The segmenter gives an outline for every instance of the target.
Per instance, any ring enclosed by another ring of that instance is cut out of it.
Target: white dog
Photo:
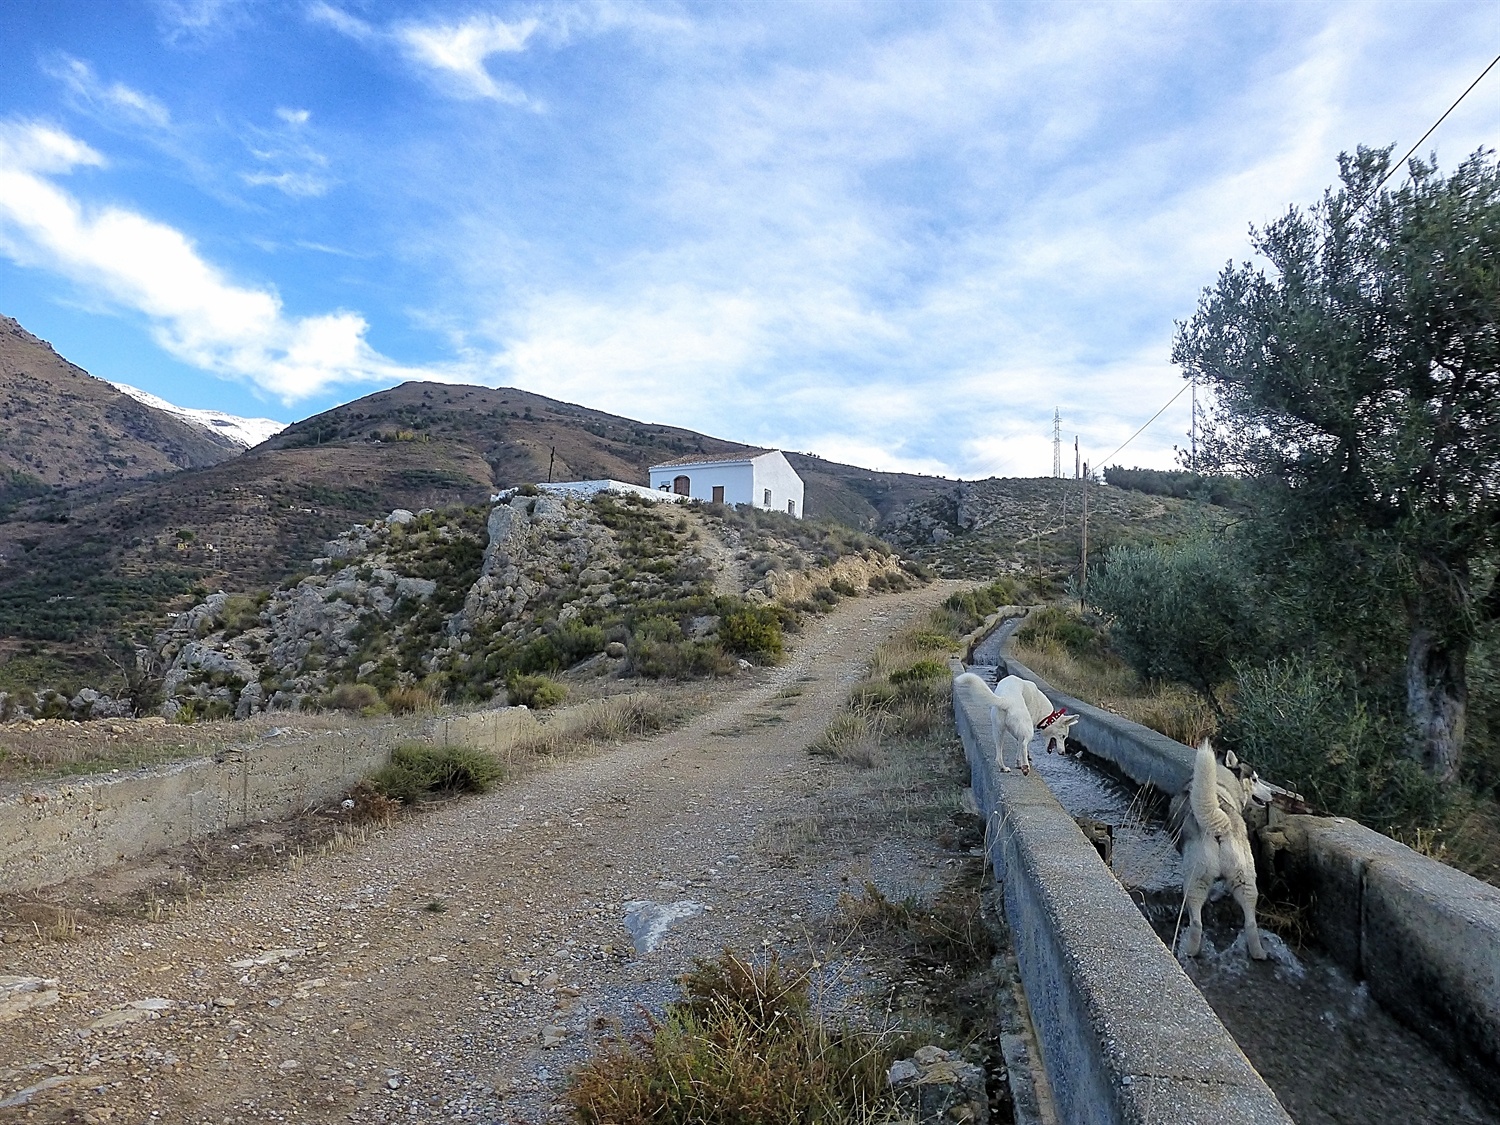
[[[1183,894],[1190,922],[1183,951],[1189,956],[1198,956],[1202,943],[1202,908],[1216,880],[1224,879],[1242,912],[1248,950],[1251,958],[1264,961],[1266,956],[1256,924],[1257,885],[1254,862],[1243,813],[1252,801],[1262,804],[1271,801],[1273,791],[1230,751],[1220,763],[1208,739],[1203,740],[1197,749],[1192,778],[1186,787],[1172,799],[1169,828],[1183,857]]]
[[[1003,736],[1009,733],[1018,743],[1018,763],[1023,773],[1029,773],[1031,763],[1029,750],[1031,739],[1038,734],[1045,735],[1048,753],[1064,745],[1068,732],[1078,720],[1077,715],[1066,715],[1060,708],[1056,709],[1035,684],[1016,676],[1007,676],[991,690],[981,677],[972,673],[963,673],[954,681],[955,694],[988,708],[995,758],[1002,772],[1012,772],[1005,762]]]

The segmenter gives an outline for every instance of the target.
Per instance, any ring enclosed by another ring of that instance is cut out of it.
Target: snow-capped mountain
[[[147,406],[173,415],[247,448],[257,445],[284,429],[288,424],[266,418],[244,418],[213,410],[181,407],[133,386],[119,383],[111,383],[120,391]]]

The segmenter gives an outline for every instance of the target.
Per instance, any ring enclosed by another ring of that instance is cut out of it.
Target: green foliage
[[[1408,663],[1407,707],[1423,764],[1445,783],[1457,775],[1463,729],[1466,656],[1481,623],[1500,615],[1500,592],[1485,596],[1483,564],[1500,548],[1500,494],[1493,485],[1500,470],[1500,315],[1500,167],[1491,151],[1479,150],[1445,179],[1434,163],[1412,162],[1409,181],[1394,190],[1378,190],[1390,172],[1390,150],[1363,149],[1340,158],[1342,185],[1306,211],[1296,208],[1252,235],[1256,251],[1269,266],[1230,266],[1203,295],[1195,316],[1178,330],[1172,358],[1215,392],[1202,456],[1206,468],[1238,471],[1256,481],[1263,572],[1300,588],[1298,600],[1318,608],[1321,629],[1352,648],[1379,649],[1366,659],[1370,665]],[[1403,622],[1404,637],[1365,627],[1383,615]]]
[[[507,680],[507,694],[510,705],[524,705],[534,710],[542,710],[555,706],[566,698],[567,691],[564,686],[543,675],[532,675],[514,674]]]
[[[1104,469],[1104,479],[1110,485],[1149,494],[1196,500],[1225,507],[1244,508],[1249,502],[1247,484],[1242,478],[1223,474],[1211,475],[1196,472],[1166,471],[1141,468],[1125,468],[1111,465]]]
[[[705,640],[660,640],[637,636],[627,647],[626,672],[648,679],[691,680],[727,674],[735,667],[733,660],[728,657],[718,643]]]
[[[378,709],[383,708],[383,702],[378,691],[373,685],[366,683],[339,683],[320,702],[320,706],[324,709],[364,713],[373,713]]]
[[[409,805],[439,795],[453,795],[464,792],[485,793],[504,776],[503,766],[491,756],[475,749],[461,746],[439,747],[418,743],[410,743],[395,747],[390,764],[375,773],[367,780],[383,796]]]
[[[783,632],[779,615],[769,607],[750,606],[723,616],[719,630],[720,642],[727,651],[767,661],[778,660],[783,652]]]
[[[626,1041],[609,1041],[572,1075],[566,1097],[575,1120],[584,1125],[780,1125],[794,1121],[852,1125],[892,1109],[886,1072],[900,1043],[891,1035],[829,1027],[812,1010],[808,973],[789,969],[774,955],[758,965],[727,950],[717,962],[699,962],[682,980],[684,999],[671,1005],[649,1030]]]
[[[961,635],[980,625],[984,619],[1004,605],[1017,605],[1027,593],[1024,586],[1013,578],[1006,577],[995,580],[984,586],[951,594],[942,605],[956,616],[957,635]]]
[[[1345,670],[1330,661],[1294,656],[1256,667],[1239,667],[1239,686],[1234,709],[1220,731],[1225,742],[1266,777],[1302,793],[1316,808],[1353,818],[1387,831],[1435,823],[1442,811],[1442,790],[1403,752],[1408,733],[1400,718],[1361,691]]]
[[[946,665],[935,660],[923,659],[903,669],[892,672],[888,678],[892,684],[898,685],[918,681],[938,679],[949,675],[949,670]]]
[[[1071,610],[1056,605],[1044,607],[1031,613],[1017,633],[1017,639],[1027,646],[1041,646],[1050,641],[1060,645],[1075,657],[1086,658],[1102,656],[1104,648],[1099,633]]]
[[[853,597],[857,596],[859,592],[855,586],[848,580],[841,578],[835,578],[830,583],[830,589],[836,594],[845,597]]]
[[[1109,618],[1111,645],[1145,680],[1178,680],[1192,685],[1213,702],[1217,687],[1232,676],[1232,661],[1254,652],[1255,618],[1246,579],[1234,561],[1231,543],[1201,538],[1170,546],[1114,547],[1107,553],[1104,571],[1090,578],[1089,593],[1096,606]]]

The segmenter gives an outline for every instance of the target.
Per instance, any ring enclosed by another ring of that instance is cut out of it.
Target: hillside
[[[141,478],[182,469],[213,465],[237,454],[242,447],[199,426],[139,402],[61,357],[47,343],[28,332],[12,319],[0,317],[0,507],[52,487]]]

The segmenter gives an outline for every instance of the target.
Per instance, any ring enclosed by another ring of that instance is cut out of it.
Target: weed
[[[395,747],[390,764],[367,779],[374,789],[388,798],[410,805],[435,795],[469,792],[484,793],[503,777],[503,767],[493,757],[471,748],[459,746],[441,747],[413,743]]]
[[[427,912],[434,913],[445,913],[448,908],[445,902],[439,899],[432,899],[427,903],[423,909]]]
[[[789,968],[775,955],[758,964],[727,950],[716,962],[698,962],[682,981],[683,997],[643,1032],[625,1041],[609,1041],[573,1074],[566,1098],[575,1120],[586,1125],[778,1125],[788,1121],[859,1122],[892,1105],[886,1071],[900,1044],[894,1035],[832,1027],[812,1008],[809,971]]]
[[[534,674],[513,674],[507,682],[507,698],[511,705],[524,705],[534,710],[544,710],[560,703],[566,698],[567,691],[564,686],[544,675]]]

